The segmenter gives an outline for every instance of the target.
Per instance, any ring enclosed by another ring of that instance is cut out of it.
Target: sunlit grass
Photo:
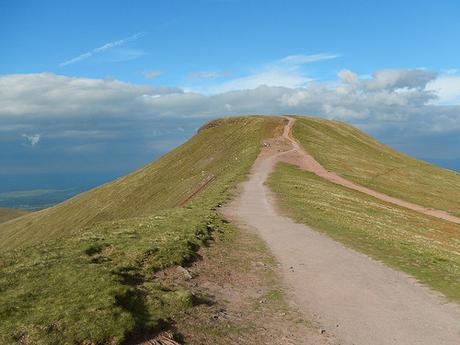
[[[389,204],[364,194],[337,185],[287,164],[279,164],[268,182],[270,187],[277,195],[281,208],[297,221],[311,226],[315,229],[325,233],[348,246],[384,262],[397,269],[407,272],[424,283],[440,291],[452,300],[460,301],[460,225],[423,215],[416,212]]]
[[[227,199],[236,183],[242,180],[257,156],[262,138],[272,134],[280,120],[253,117],[219,120],[204,127],[196,137],[156,162],[126,177],[75,198],[36,217],[25,216],[17,222],[16,227],[0,228],[2,254],[0,254],[0,344],[120,344],[131,335],[159,330],[173,320],[175,314],[193,306],[194,298],[187,290],[163,286],[161,281],[153,276],[154,272],[171,266],[183,264],[193,260],[197,249],[210,239],[213,231],[222,229],[222,222],[215,210],[216,206]],[[212,174],[214,178],[206,185],[201,184]],[[182,207],[184,200],[190,200]]]
[[[293,135],[303,146],[310,153],[327,169],[333,171],[346,178],[373,189],[395,197],[425,206],[447,211],[460,217],[460,173],[440,168],[397,152],[381,144],[357,129],[344,123],[316,118],[297,117],[297,121],[293,130]]]

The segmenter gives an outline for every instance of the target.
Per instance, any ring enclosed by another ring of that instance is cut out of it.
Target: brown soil
[[[303,318],[301,314],[285,302],[278,272],[278,266],[263,243],[256,235],[244,230],[230,230],[225,234],[218,234],[215,242],[201,251],[202,259],[187,269],[194,278],[188,281],[188,285],[196,296],[202,296],[207,302],[193,308],[177,318],[177,330],[183,337],[184,343],[217,345],[236,344],[266,344],[283,345],[292,344],[319,345],[332,344],[330,336],[320,333],[316,326]]]
[[[354,189],[358,186],[330,175],[289,136],[294,120],[289,117],[283,136],[267,143],[253,166],[248,180],[240,185],[242,190],[235,200],[224,208],[225,216],[242,227],[254,229],[265,242],[280,263],[286,285],[290,294],[290,298],[308,318],[313,316],[326,331],[333,334],[342,345],[431,345],[435,344],[456,345],[460,344],[460,306],[446,302],[444,298],[417,282],[412,277],[389,268],[383,264],[344,246],[302,224],[298,224],[278,212],[275,199],[264,183],[277,162],[285,159],[306,169],[318,173],[338,184],[344,184]],[[369,194],[390,202],[389,197],[369,190]],[[406,202],[395,200],[402,207]],[[433,216],[444,217],[442,213]],[[420,213],[428,211],[421,208]]]
[[[338,175],[334,172],[326,170],[315,158],[305,151],[297,141],[292,137],[292,128],[295,122],[295,118],[287,117],[289,121],[284,130],[283,136],[290,144],[292,148],[280,157],[280,160],[297,166],[304,170],[309,171],[329,181],[348,188],[370,195],[380,200],[413,210],[420,213],[452,222],[460,224],[460,218],[452,215],[444,211],[428,208],[387,195],[357,184]]]
[[[239,230],[228,224],[228,231],[215,233],[213,242],[199,251],[199,259],[186,268],[177,266],[156,273],[155,278],[167,289],[185,288],[193,293],[197,305],[174,317],[174,324],[168,331],[131,343],[139,345],[166,345],[179,344],[202,345],[232,345],[236,344],[247,345],[261,344],[280,345],[337,345],[331,334],[321,332],[318,325],[308,320],[294,307],[286,304],[278,265],[262,241],[255,234],[243,229]]]

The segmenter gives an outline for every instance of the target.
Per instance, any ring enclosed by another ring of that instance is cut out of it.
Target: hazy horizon
[[[460,5],[453,1],[438,3],[422,0],[416,5],[399,2],[328,1],[320,3],[265,1],[233,1],[161,2],[139,1],[134,5],[110,1],[65,3],[49,0],[40,2],[19,1],[0,4],[0,187],[0,191],[45,188],[87,188],[134,170],[158,157],[191,137],[202,123],[217,117],[250,114],[311,114],[352,124],[398,151],[456,171],[460,170],[460,76],[458,58],[459,48],[452,44],[460,33],[457,15]]]

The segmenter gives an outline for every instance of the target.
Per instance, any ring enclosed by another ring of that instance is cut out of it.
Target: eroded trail
[[[281,160],[297,166],[304,170],[312,172],[321,177],[327,180],[342,186],[367,194],[383,201],[387,202],[406,208],[410,209],[423,214],[460,224],[460,218],[452,215],[444,211],[425,207],[381,193],[371,189],[355,183],[327,170],[312,156],[302,148],[300,144],[292,137],[292,128],[295,122],[295,119],[288,117],[289,121],[283,133],[283,137],[292,145],[293,149],[280,156]]]
[[[292,299],[306,315],[315,315],[327,332],[335,335],[341,344],[370,345],[386,345],[390,344],[405,345],[460,345],[460,309],[458,305],[447,303],[440,296],[418,283],[406,274],[392,270],[381,263],[373,260],[366,256],[349,249],[304,225],[295,223],[277,212],[272,195],[264,184],[277,161],[284,160],[291,162],[296,155],[304,155],[303,151],[289,135],[293,122],[291,118],[284,131],[284,137],[290,138],[290,145],[286,145],[281,138],[273,142],[271,148],[263,150],[254,165],[248,181],[242,184],[242,192],[233,202],[224,208],[224,214],[232,221],[255,230],[265,241],[280,262],[285,281],[292,295]],[[307,154],[303,164],[315,164]]]

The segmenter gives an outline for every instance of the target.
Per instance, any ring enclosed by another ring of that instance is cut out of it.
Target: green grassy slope
[[[190,197],[206,186],[211,187],[219,181],[229,184],[248,170],[259,150],[258,146],[270,123],[277,120],[258,117],[247,117],[245,118],[235,118],[213,122],[208,126],[203,127],[196,136],[158,160],[124,177],[79,195],[51,208],[36,212],[4,225],[0,225],[0,251],[21,245],[54,238],[73,233],[85,226],[101,221],[112,220],[151,215],[155,211],[179,206],[187,202]]]
[[[197,248],[209,239],[213,231],[221,231],[227,227],[216,213],[216,205],[226,200],[233,186],[245,176],[259,152],[261,140],[278,129],[281,119],[251,117],[215,121],[204,127],[194,138],[157,161],[128,176],[84,194],[46,211],[36,218],[28,216],[10,226],[2,228],[3,251],[0,255],[0,344],[121,344],[131,336],[159,330],[173,322],[175,316],[200,301],[188,291],[166,285],[152,273],[172,266],[185,264],[194,258]],[[22,224],[29,225],[19,236],[5,236]],[[207,185],[203,185],[210,173],[215,176]],[[102,212],[96,209],[106,206]]]
[[[336,121],[330,121],[322,119],[299,116],[293,130],[293,135],[303,146],[310,153],[327,169],[367,187],[395,197],[428,207],[444,210],[460,217],[460,174],[437,167],[397,152],[378,142],[352,126]]]
[[[0,223],[4,223],[5,222],[24,215],[28,213],[28,211],[20,210],[21,209],[7,208],[0,208]]]
[[[367,254],[376,259],[380,260],[397,269],[405,271],[430,286],[440,291],[453,300],[460,302],[460,225],[420,214],[416,212],[387,203],[362,193],[329,182],[311,173],[283,163],[278,165],[268,182],[271,189],[276,192],[282,209],[297,221],[308,225],[357,250]]]

